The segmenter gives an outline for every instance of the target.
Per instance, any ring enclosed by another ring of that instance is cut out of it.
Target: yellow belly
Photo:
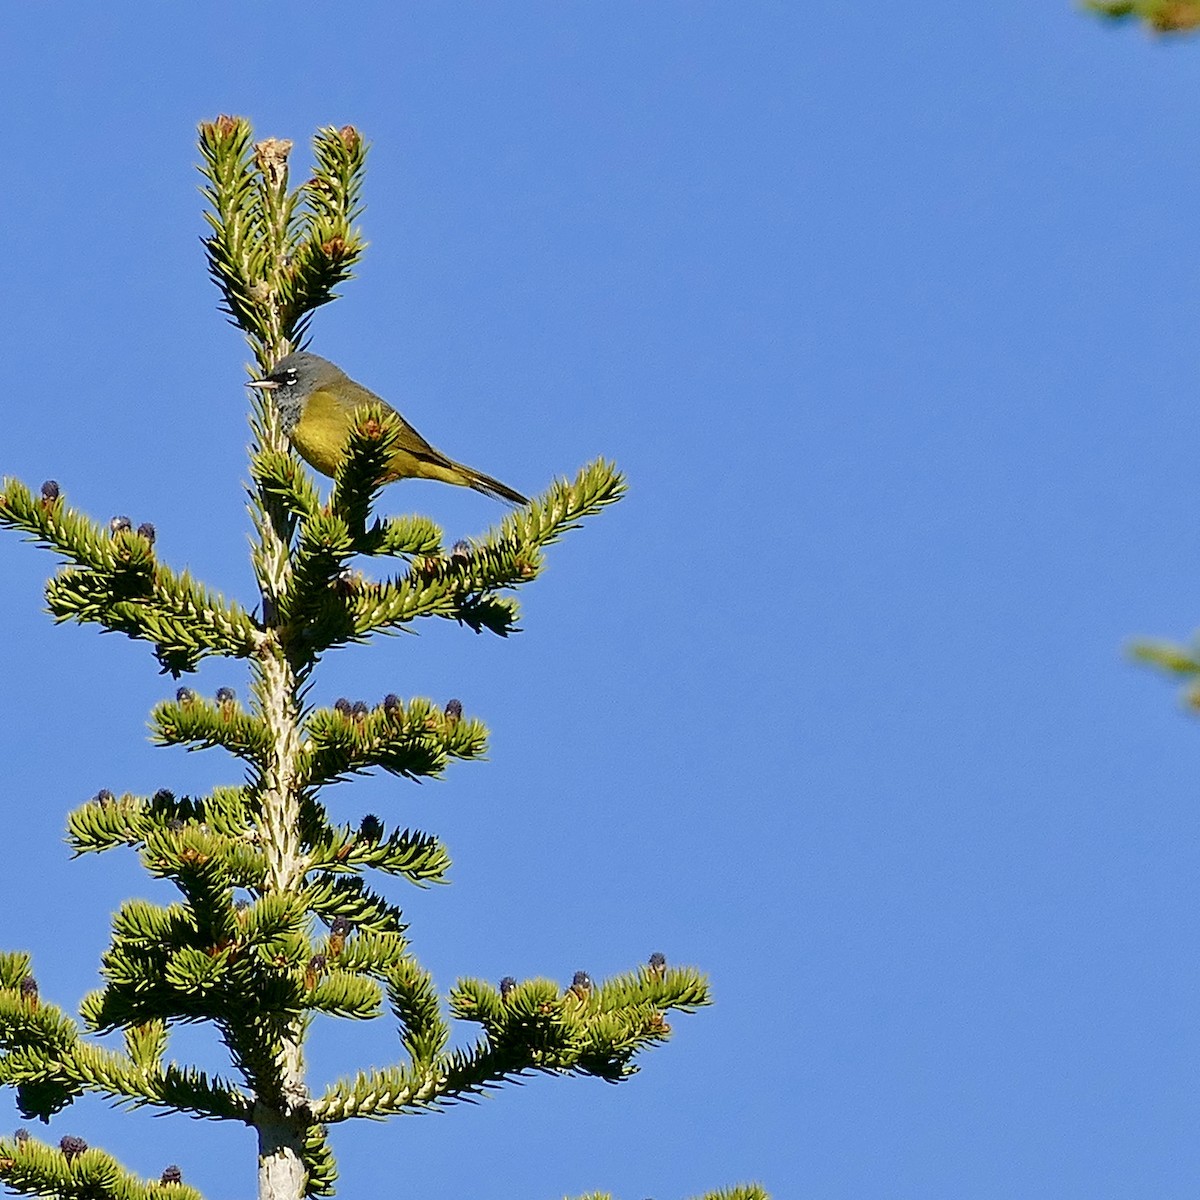
[[[301,417],[290,433],[291,440],[298,453],[319,472],[330,477],[335,476],[344,455],[344,449],[351,427],[352,410],[344,408],[329,392],[317,391],[310,396],[305,404]]]
[[[315,391],[307,400],[301,418],[291,431],[290,438],[297,452],[315,469],[326,476],[335,477],[344,457],[345,446],[352,426],[353,407],[340,402],[328,391]],[[402,429],[400,444],[388,464],[387,481],[409,478],[433,479],[468,487],[469,481],[461,468],[425,442],[404,420],[400,418]]]

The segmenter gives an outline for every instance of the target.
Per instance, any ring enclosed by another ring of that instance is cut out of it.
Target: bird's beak
[[[277,389],[280,385],[277,381],[269,379],[260,379],[247,382],[246,386],[250,388],[271,391]]]

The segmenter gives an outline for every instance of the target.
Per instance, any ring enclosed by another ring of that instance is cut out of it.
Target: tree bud
[[[59,1147],[65,1158],[70,1161],[88,1149],[87,1143],[81,1138],[70,1135],[66,1135],[60,1140]]]

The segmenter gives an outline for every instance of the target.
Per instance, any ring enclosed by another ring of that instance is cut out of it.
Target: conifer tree
[[[1149,28],[1160,34],[1181,34],[1200,30],[1200,0],[1083,0],[1083,8],[1115,21],[1130,19],[1140,20]],[[1143,638],[1133,642],[1130,648],[1131,656],[1136,660],[1159,669],[1184,682],[1183,701],[1191,710],[1200,712],[1200,637],[1190,646],[1164,640]]]
[[[1200,0],[1083,0],[1083,7],[1108,19],[1119,21],[1127,19],[1139,20],[1152,30],[1161,34],[1186,33],[1200,29]]]
[[[320,798],[327,785],[378,769],[414,781],[484,753],[487,729],[460,704],[394,696],[315,707],[305,701],[320,659],[331,650],[434,617],[504,637],[517,629],[516,591],[539,575],[546,547],[622,496],[623,479],[610,462],[596,461],[506,516],[494,530],[446,550],[438,526],[422,516],[376,517],[383,468],[400,433],[395,415],[380,408],[360,412],[327,501],[291,451],[268,394],[252,400],[249,503],[255,531],[252,558],[259,595],[251,607],[219,595],[158,558],[153,527],[117,519],[104,526],[76,509],[54,480],[35,490],[11,478],[0,489],[0,521],[66,560],[45,588],[54,619],[90,622],[148,644],[162,672],[179,680],[210,655],[245,661],[251,683],[246,703],[225,687],[209,698],[181,685],[151,712],[152,737],[158,745],[223,749],[243,763],[246,781],[199,795],[98,793],[68,816],[68,843],[77,856],[128,846],[152,876],[173,883],[180,897],[169,906],[131,899],[117,911],[101,970],[103,987],[83,998],[77,1018],[40,993],[29,952],[0,951],[0,1083],[14,1088],[21,1114],[47,1123],[87,1092],[127,1105],[243,1123],[257,1131],[260,1200],[332,1196],[337,1175],[329,1134],[339,1122],[436,1110],[531,1073],[593,1075],[616,1083],[635,1072],[639,1053],[670,1038],[668,1015],[709,1004],[708,983],[695,969],[668,964],[660,954],[614,978],[594,982],[580,971],[566,988],[549,979],[459,980],[444,1001],[408,945],[402,911],[371,886],[372,871],[422,884],[443,879],[450,860],[437,836],[365,815],[357,825],[334,824]],[[312,178],[289,187],[289,141],[254,139],[246,120],[225,116],[200,127],[209,268],[229,317],[245,332],[260,374],[305,342],[313,315],[350,276],[365,247],[357,228],[367,144],[353,127],[323,129],[314,137]],[[0,1141],[0,1181],[14,1194],[111,1200],[191,1200],[200,1196],[175,1164],[146,1181],[74,1134],[44,1140],[23,1129]],[[387,1068],[351,1073],[314,1095],[305,1076],[304,1042],[315,1015],[365,1021],[387,1008],[398,1025],[404,1056]],[[172,1028],[187,1022],[211,1022],[229,1055],[229,1074],[217,1077],[167,1058]],[[478,1030],[473,1042],[454,1046],[447,1013]],[[713,1200],[753,1200],[766,1194],[755,1185],[710,1194]],[[384,574],[372,580],[353,563],[379,559]]]

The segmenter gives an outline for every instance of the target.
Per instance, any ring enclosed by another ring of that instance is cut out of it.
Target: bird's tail
[[[528,499],[518,492],[497,480],[469,467],[455,464],[462,473],[469,487],[481,493],[517,506],[524,506],[529,503]]]

